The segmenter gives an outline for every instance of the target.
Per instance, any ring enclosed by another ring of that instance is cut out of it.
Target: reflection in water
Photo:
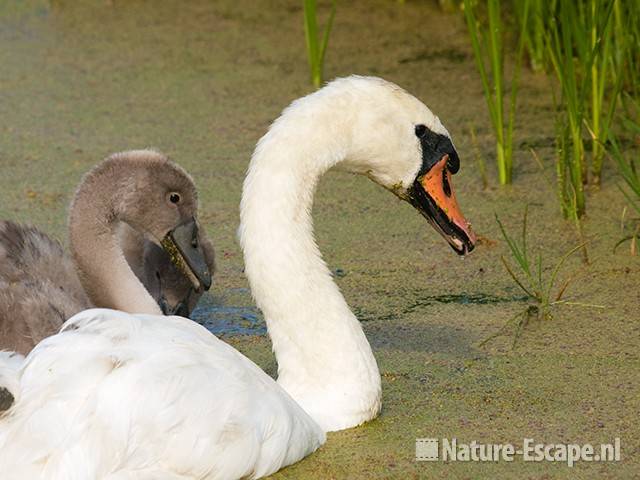
[[[225,292],[222,297],[214,298],[210,295],[205,295],[191,315],[192,319],[206,328],[212,333],[218,336],[249,335],[266,335],[266,326],[260,312],[252,303],[248,289],[232,289]],[[244,304],[249,306],[236,306]],[[230,302],[234,305],[226,305]]]

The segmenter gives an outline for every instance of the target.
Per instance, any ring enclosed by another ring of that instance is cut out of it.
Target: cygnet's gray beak
[[[212,283],[212,275],[206,262],[203,250],[200,245],[198,239],[198,226],[194,217],[171,230],[162,240],[161,243],[162,248],[168,253],[172,261],[189,279],[192,283],[195,291],[199,293],[210,288]]]
[[[158,301],[160,307],[162,311],[163,315],[170,316],[180,316],[186,318],[190,318],[190,310],[187,302],[188,298],[181,301],[175,306],[171,306],[163,295]]]

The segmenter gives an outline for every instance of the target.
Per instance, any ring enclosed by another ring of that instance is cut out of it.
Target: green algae
[[[531,204],[532,241],[553,259],[577,243],[572,227],[559,218],[554,194],[525,147],[533,144],[548,166],[555,154],[545,139],[554,136],[547,81],[525,72],[521,82],[516,140],[514,186],[508,189],[484,188],[474,165],[469,125],[476,125],[478,148],[485,157],[494,151],[482,95],[461,17],[444,14],[428,2],[379,2],[341,2],[335,20],[325,72],[328,78],[353,73],[381,75],[402,85],[427,103],[452,133],[463,167],[453,179],[462,210],[487,241],[465,259],[460,259],[411,207],[365,178],[331,173],[320,184],[314,211],[317,239],[331,269],[344,271],[335,279],[363,324],[382,372],[384,407],[380,418],[362,427],[330,434],[327,444],[311,457],[277,474],[273,478],[337,478],[632,478],[639,470],[640,328],[638,315],[640,264],[621,249],[610,254],[620,235],[617,219],[625,203],[612,178],[605,178],[601,190],[590,195],[589,218],[584,224],[594,262],[567,292],[568,298],[607,305],[607,310],[594,312],[568,308],[550,322],[533,323],[523,333],[516,349],[511,350],[509,339],[498,339],[486,349],[477,346],[523,306],[498,259],[506,251],[492,216],[497,210],[506,226],[518,225],[524,203]],[[200,190],[200,221],[216,244],[219,267],[213,293],[203,305],[221,298],[230,315],[261,320],[248,294],[228,295],[248,287],[236,236],[241,186],[252,149],[269,124],[291,100],[309,92],[300,1],[282,1],[260,9],[248,0],[135,2],[14,0],[0,3],[0,216],[34,223],[64,239],[66,205],[82,174],[112,151],[153,146],[164,151],[191,172]],[[534,437],[543,441],[599,442],[621,437],[623,461],[617,464],[580,464],[572,469],[551,463],[415,463],[414,438],[432,436],[498,442]],[[277,369],[267,336],[243,335],[225,338],[274,376]],[[579,259],[570,260],[569,269],[580,268]]]

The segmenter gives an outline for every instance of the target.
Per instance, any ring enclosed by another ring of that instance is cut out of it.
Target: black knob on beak
[[[447,169],[452,173],[450,174],[455,174],[459,171],[460,165],[460,161],[458,156],[456,152],[454,151],[450,153],[449,152],[449,157],[447,163]]]

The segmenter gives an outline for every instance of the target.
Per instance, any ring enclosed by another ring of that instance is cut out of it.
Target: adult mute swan
[[[376,78],[351,77],[334,81],[321,90],[291,104],[258,143],[243,187],[240,238],[244,252],[246,270],[256,301],[264,313],[279,365],[278,384],[249,360],[193,322],[175,316],[159,321],[154,315],[130,315],[109,310],[86,310],[66,322],[60,334],[42,341],[29,356],[19,378],[20,399],[0,422],[0,471],[10,473],[8,478],[85,479],[230,479],[262,477],[304,457],[325,441],[325,432],[355,426],[378,415],[381,403],[380,381],[376,362],[361,328],[342,297],[321,257],[312,235],[311,208],[314,189],[322,173],[338,164],[353,172],[362,173],[414,205],[445,236],[456,252],[463,254],[473,249],[475,238],[455,201],[450,175],[459,169],[458,157],[445,128],[426,106],[397,86]],[[110,298],[131,297],[130,287],[109,290]],[[118,272],[119,285],[126,279]]]

